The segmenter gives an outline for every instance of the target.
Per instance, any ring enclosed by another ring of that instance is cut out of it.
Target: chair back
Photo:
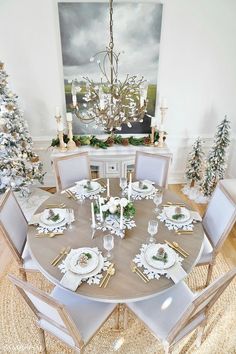
[[[171,331],[168,336],[168,342],[170,343],[174,342],[176,337],[182,333],[183,333],[183,336],[189,333],[185,330],[191,327],[191,324],[194,324],[199,317],[204,314],[203,319],[207,316],[208,312],[221,295],[231,282],[234,278],[236,274],[236,266],[234,268],[217,279],[201,292],[199,294],[193,301],[193,302],[186,310],[181,317],[178,322]],[[191,330],[195,329],[193,326]]]
[[[89,160],[87,151],[86,153],[73,154],[66,156],[55,158],[53,161],[56,178],[57,190],[60,191],[67,188],[72,186],[76,182],[83,179],[91,179]]]
[[[28,226],[27,221],[12,191],[9,188],[5,193],[1,202],[0,207],[0,230],[18,263],[23,264],[22,257],[21,257],[26,242],[27,230]]]
[[[234,200],[230,196],[219,182],[210,200],[206,211],[204,215],[202,223],[206,234],[213,247],[215,252],[221,247],[226,238],[230,232],[236,220],[236,204]]]
[[[147,179],[154,182],[160,186],[166,188],[168,187],[168,174],[170,163],[170,157],[166,156],[147,153],[141,152],[136,152],[135,171],[135,178],[138,180],[143,180]]]
[[[20,279],[9,273],[8,277],[15,286],[22,296],[37,318],[40,326],[40,321],[45,321],[55,328],[55,332],[53,331],[54,335],[55,334],[61,331],[70,336],[74,342],[76,346],[82,347],[84,343],[76,325],[69,314],[64,305],[54,298],[41,290],[36,288],[27,282]]]

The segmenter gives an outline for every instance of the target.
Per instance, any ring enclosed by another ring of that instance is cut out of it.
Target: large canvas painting
[[[115,2],[114,5],[114,51],[120,53],[119,66],[119,79],[124,81],[126,74],[144,76],[148,83],[148,114],[154,117],[156,102],[157,80],[162,14],[162,4],[150,2],[131,2],[123,3]],[[84,76],[87,76],[98,82],[101,80],[101,74],[97,62],[91,62],[90,59],[96,53],[105,49],[109,42],[109,6],[108,2],[104,3],[88,2],[60,2],[58,5],[61,37],[64,77],[64,81],[67,111],[71,111],[72,106],[71,83],[76,77],[79,82],[81,87],[85,86]],[[122,127],[121,133],[150,133],[150,118],[145,116],[143,123],[134,123],[131,129],[126,126]],[[74,134],[97,134],[103,132],[95,129],[90,125],[86,125],[82,123],[76,118],[73,123]],[[83,104],[83,89],[77,96],[81,109],[87,110]]]

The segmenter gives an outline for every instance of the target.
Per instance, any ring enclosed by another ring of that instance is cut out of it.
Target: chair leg
[[[171,354],[171,351],[169,343],[164,343],[163,345],[164,349],[164,353],[167,354]]]
[[[22,279],[22,280],[27,281],[27,274],[24,268],[20,268],[19,271],[20,275]]]
[[[202,342],[203,335],[204,333],[205,325],[203,324],[204,325],[199,326],[197,333],[196,344],[197,348],[199,348],[201,346]]]
[[[123,326],[124,330],[126,330],[128,326],[128,309],[125,305],[124,312],[123,317],[124,315],[123,322]]]
[[[210,283],[210,281],[212,276],[213,268],[214,264],[209,264],[208,269],[207,275],[206,288]]]
[[[45,354],[47,354],[46,347],[45,334],[43,329],[39,328],[39,332],[40,342],[42,347],[42,351],[41,349],[40,353]]]

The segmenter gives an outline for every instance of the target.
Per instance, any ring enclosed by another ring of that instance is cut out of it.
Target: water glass
[[[111,251],[114,247],[114,236],[110,234],[106,235],[104,235],[103,239],[103,243],[104,249],[106,249],[108,251],[106,256],[109,260],[110,259],[112,258],[112,254]]]
[[[163,196],[162,191],[157,191],[155,195],[154,194],[153,202],[155,203],[156,207],[154,210],[155,213],[159,213],[160,211],[161,210],[157,207],[162,203]]]
[[[155,241],[154,235],[156,235],[158,231],[158,224],[157,220],[150,220],[148,224],[148,232],[150,235],[150,236],[147,241],[150,243],[154,243]]]
[[[120,187],[122,190],[122,194],[123,194],[125,189],[127,186],[127,178],[123,177],[121,178],[120,179]]]

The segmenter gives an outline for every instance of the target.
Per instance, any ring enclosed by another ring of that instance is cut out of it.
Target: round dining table
[[[140,251],[141,246],[146,243],[148,235],[148,221],[158,217],[154,213],[155,206],[152,199],[133,200],[136,211],[134,218],[137,227],[126,230],[124,238],[114,235],[114,245],[112,262],[115,266],[116,272],[111,278],[106,288],[84,282],[77,288],[76,293],[81,296],[94,300],[103,302],[124,303],[147,299],[167,290],[176,284],[165,276],[160,276],[160,278],[151,280],[147,283],[143,282],[137,274],[132,272],[130,264],[133,259]],[[28,246],[32,257],[37,264],[40,271],[46,278],[57,286],[61,286],[60,281],[63,276],[59,268],[51,265],[52,260],[59,254],[61,249],[68,246],[72,249],[76,249],[82,247],[98,247],[105,256],[106,251],[103,248],[103,235],[109,233],[97,229],[92,240],[92,235],[93,231],[91,227],[91,200],[77,201],[67,197],[66,194],[62,194],[58,192],[49,197],[38,209],[36,213],[40,213],[50,204],[64,203],[66,207],[74,209],[75,220],[72,224],[72,229],[66,229],[63,235],[59,235],[52,238],[46,237],[36,238],[37,230],[35,226],[29,226],[27,238]],[[158,221],[159,225],[156,239],[158,243],[164,243],[164,239],[171,242],[175,241],[186,250],[190,254],[182,261],[182,266],[186,273],[189,274],[200,256],[203,244],[204,232],[201,222],[195,223],[192,234],[187,234],[177,235],[174,230],[169,230],[163,222]],[[164,188],[163,193],[163,204],[169,202],[176,203],[183,202],[177,194]],[[118,178],[110,178],[110,196],[121,196],[121,192]],[[97,181],[104,184],[104,178]],[[107,196],[105,191],[102,196]]]

